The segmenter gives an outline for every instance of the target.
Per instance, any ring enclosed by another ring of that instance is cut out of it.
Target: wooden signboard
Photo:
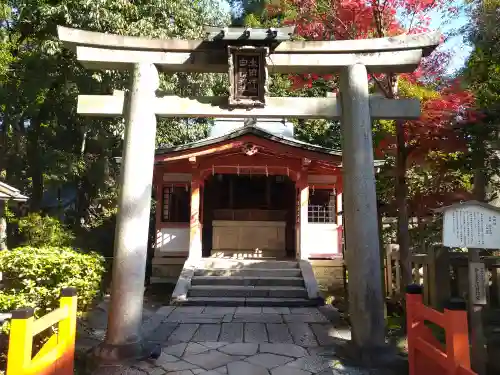
[[[459,206],[451,206],[444,210],[443,237],[443,245],[450,247],[461,247],[487,249],[496,249],[500,248],[500,211],[488,207],[485,205],[466,203]]]
[[[469,280],[471,283],[470,294],[471,292],[471,302],[475,305],[487,305],[486,294],[486,276],[485,264],[480,262],[470,262],[469,265]]]
[[[482,375],[486,374],[486,340],[483,330],[482,313],[483,305],[487,305],[486,286],[486,273],[485,264],[480,260],[479,249],[500,249],[500,209],[483,202],[469,201],[452,205],[435,210],[444,214],[443,229],[443,246],[464,248],[468,248],[469,292],[469,301],[468,308],[471,330],[470,334],[471,340],[471,365],[476,374]]]
[[[261,107],[265,106],[265,97],[267,93],[267,60],[269,52],[268,47],[253,47],[249,46],[241,47],[228,46],[229,60],[229,78],[230,82],[229,101],[229,106],[248,107]]]

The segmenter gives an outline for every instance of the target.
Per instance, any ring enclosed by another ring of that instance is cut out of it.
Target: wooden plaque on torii
[[[245,46],[241,47],[229,46],[228,51],[229,79],[230,85],[228,103],[230,106],[253,107],[265,107],[265,98],[267,94],[267,83],[268,79],[267,64],[267,60],[269,53],[269,47],[263,47]]]

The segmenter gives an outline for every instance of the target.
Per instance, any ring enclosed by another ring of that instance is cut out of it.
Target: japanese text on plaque
[[[485,236],[491,236],[497,224],[497,217],[494,215],[490,215],[473,210],[465,210],[463,209],[453,212],[452,217],[452,223],[453,233],[457,236],[460,243],[465,247],[473,245],[478,247],[485,245]]]
[[[236,91],[235,93],[237,97],[255,97],[259,95],[260,63],[259,56],[257,55],[242,54],[236,56]]]

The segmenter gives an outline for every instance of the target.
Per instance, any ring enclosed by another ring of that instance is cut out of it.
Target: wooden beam
[[[269,73],[331,74],[340,71],[347,66],[359,63],[365,65],[370,73],[400,73],[411,72],[417,68],[423,55],[422,49],[398,51],[361,53],[313,53],[309,54],[287,53],[272,53],[268,60],[268,69]],[[213,52],[169,52],[149,50],[126,50],[76,46],[77,59],[87,68],[97,70],[131,70],[133,64],[144,62],[155,64],[161,72],[166,72],[228,73],[228,61],[227,54],[219,51]]]
[[[427,55],[440,43],[441,36],[439,32],[424,33],[407,35],[401,35],[393,37],[334,41],[288,41],[280,43],[273,52],[277,54],[286,53],[298,53],[302,54],[321,53],[362,53],[389,51],[415,50],[423,49]],[[143,37],[136,37],[94,32],[58,26],[58,37],[69,47],[73,48],[77,45],[109,48],[113,49],[144,50],[167,52],[189,52],[213,49],[215,44],[202,40],[158,39]],[[207,31],[212,31],[216,28],[208,28]]]
[[[155,162],[168,162],[180,160],[187,159],[191,162],[193,157],[195,161],[197,157],[204,156],[226,151],[233,149],[242,147],[244,143],[240,141],[232,142],[218,146],[216,146],[200,151],[184,154],[170,156],[158,155],[155,156]]]
[[[319,118],[338,119],[341,115],[340,101],[335,97],[321,98],[299,97],[266,97],[266,107],[249,109],[241,108],[228,108],[226,97],[209,97],[183,98],[176,96],[166,96],[156,99],[154,105],[156,114],[161,117],[228,117],[251,118],[255,117],[268,118]],[[374,95],[370,100],[371,117],[375,119],[417,119],[420,115],[420,102],[416,99],[403,99],[393,100]],[[112,95],[78,95],[78,113],[83,115],[113,117],[123,115],[124,93],[119,91]]]

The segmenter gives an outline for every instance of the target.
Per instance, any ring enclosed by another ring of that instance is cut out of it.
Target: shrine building
[[[343,267],[342,180],[341,152],[300,141],[294,137],[294,128],[292,122],[273,119],[217,119],[208,138],[180,146],[158,149],[155,156],[154,187],[156,194],[156,237],[152,282],[176,281],[187,257],[275,260],[307,260],[317,265],[320,273],[328,272],[341,283]]]

